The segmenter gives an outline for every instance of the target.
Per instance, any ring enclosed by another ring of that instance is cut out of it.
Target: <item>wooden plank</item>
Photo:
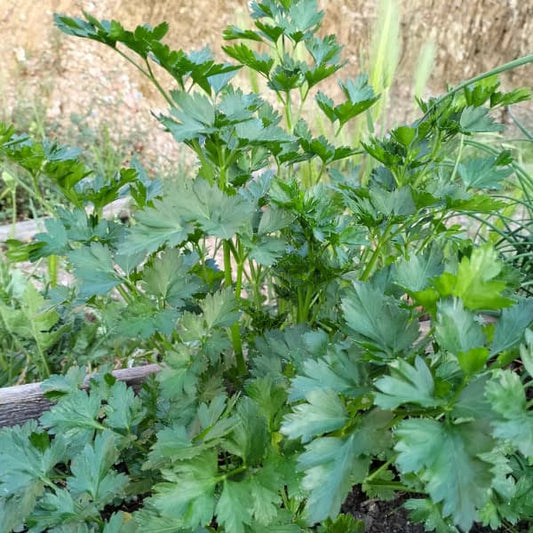
[[[42,413],[50,408],[54,404],[43,396],[41,388],[41,383],[30,383],[32,384],[21,385],[4,388],[0,388],[0,427],[11,426],[24,423],[29,420],[38,418]],[[150,375],[159,371],[160,367],[156,364],[124,369],[116,370],[111,373],[119,380],[123,381],[138,391],[146,378]],[[87,387],[89,381],[92,376],[88,376],[85,381],[84,387]]]
[[[13,226],[12,224],[0,225],[0,243],[10,239],[16,239],[22,241],[31,241],[36,234],[45,231],[45,221],[51,217],[43,217],[39,218],[18,222]],[[104,207],[103,212],[104,217],[108,219],[120,214],[129,212],[130,198],[124,198],[116,200]]]

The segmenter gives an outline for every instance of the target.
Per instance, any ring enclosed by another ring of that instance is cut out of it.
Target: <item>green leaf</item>
[[[287,226],[293,222],[295,218],[295,213],[288,211],[288,210],[271,207],[272,208],[265,209],[262,214],[258,229],[258,234],[263,235],[268,233],[275,232]]]
[[[525,388],[522,384],[519,376],[511,370],[498,370],[495,375],[498,380],[494,379],[486,384],[486,396],[499,418],[492,421],[494,436],[507,441],[517,448],[526,457],[533,457],[533,413],[528,407]]]
[[[158,298],[161,298],[174,307],[178,308],[185,305],[185,301],[201,288],[201,284],[200,280],[189,274],[190,265],[184,255],[177,249],[167,249],[158,257],[154,258],[153,262],[143,270],[143,286],[148,293]]]
[[[74,268],[77,280],[80,285],[80,297],[87,298],[94,295],[107,294],[112,289],[121,283],[121,279],[114,267],[112,256],[108,247],[96,242],[92,242],[89,247],[85,247],[78,250],[74,250],[69,253],[68,257]]]
[[[251,466],[258,465],[261,461],[266,453],[267,447],[270,442],[266,418],[260,414],[257,404],[249,398],[245,397],[240,400],[237,406],[236,419],[237,422],[232,432],[230,440],[226,445],[227,450],[236,455],[242,458],[245,463]]]
[[[78,390],[60,399],[58,403],[42,415],[40,419],[41,424],[46,428],[50,428],[50,433],[55,434],[61,434],[73,429],[105,429],[98,421],[100,415],[101,403],[101,399],[97,394],[93,393],[89,395],[86,391]]]
[[[511,299],[504,297],[502,293],[506,287],[506,281],[497,279],[502,270],[502,264],[498,257],[497,252],[489,245],[484,245],[473,250],[470,258],[464,256],[458,267],[456,275],[446,272],[435,281],[435,286],[442,296],[456,296],[461,298],[466,308],[474,310],[498,310],[510,306],[514,303]]]
[[[418,321],[412,320],[408,311],[400,308],[378,288],[366,283],[357,282],[342,300],[342,307],[345,319],[350,330],[358,334],[361,343],[367,343],[387,356],[392,357],[409,349],[419,336]]]
[[[231,289],[227,288],[212,294],[208,294],[201,304],[204,319],[208,329],[220,327],[229,327],[238,320],[240,314],[237,307],[237,303]]]
[[[443,255],[441,250],[434,245],[429,251],[424,254],[411,255],[408,260],[402,258],[396,264],[396,283],[412,293],[420,291],[424,289],[428,286],[430,280],[442,274],[443,268]]]
[[[392,419],[392,413],[374,409],[365,416],[346,438],[326,437],[316,439],[306,446],[305,451],[298,459],[299,466],[305,473],[302,487],[310,492],[306,507],[306,515],[310,524],[322,521],[329,517],[334,519],[339,512],[341,506],[354,483],[362,482],[367,475],[370,459],[367,455],[376,455],[390,447],[391,440],[388,428]]]
[[[136,264],[140,263],[146,254],[154,252],[164,245],[176,246],[182,243],[187,237],[188,233],[193,231],[193,227],[183,220],[181,213],[177,209],[170,196],[166,196],[161,200],[155,200],[153,207],[149,207],[135,214],[135,224],[129,230],[124,241],[119,248],[119,254],[130,257],[137,256]]]
[[[502,167],[496,156],[485,158],[476,158],[461,162],[458,167],[458,172],[466,187],[482,189],[502,189],[502,181],[512,174],[512,168],[506,167]]]
[[[171,96],[178,107],[171,107],[172,116],[176,118],[161,116],[159,119],[178,142],[183,142],[193,140],[212,133],[215,131],[215,109],[209,99],[204,95],[199,93],[191,94],[181,91],[171,91]]]
[[[301,438],[303,443],[309,442],[314,437],[320,435],[342,428],[348,421],[348,414],[345,409],[342,402],[334,391],[324,389],[317,389],[309,392],[306,396],[307,403],[299,404],[293,408],[293,413],[287,414],[284,418],[283,424],[280,432],[292,439]]]
[[[485,342],[485,336],[480,323],[476,321],[473,313],[465,308],[459,299],[438,301],[437,320],[435,326],[435,337],[441,349],[447,350],[456,355],[461,352],[465,352],[483,346]]]
[[[529,375],[533,378],[533,331],[528,328],[525,332],[525,343],[520,346],[520,356],[523,364],[525,368]]]
[[[241,43],[229,46],[223,46],[222,48],[228,55],[242,64],[266,76],[269,74],[275,60],[267,54],[260,54],[254,51],[244,44]]]
[[[116,438],[111,431],[107,430],[95,437],[94,443],[86,445],[82,452],[73,458],[70,468],[72,475],[67,478],[68,489],[75,498],[88,494],[100,509],[122,495],[129,480],[126,475],[115,471],[112,467],[118,458],[119,454],[115,444]]]
[[[36,497],[42,493],[45,481],[50,482],[51,471],[64,457],[66,446],[63,438],[54,439],[46,449],[42,450],[32,444],[31,438],[37,431],[37,424],[34,420],[22,426],[17,426],[0,430],[0,493],[2,497],[22,495],[26,492],[30,492]]]
[[[132,387],[127,386],[125,382],[117,381],[112,386],[104,408],[106,416],[105,424],[114,429],[130,431],[135,426],[142,420],[145,413],[141,399],[136,396]]]
[[[37,350],[42,352],[49,349],[57,343],[61,334],[61,329],[55,328],[60,318],[56,310],[46,304],[45,300],[38,290],[30,283],[25,285],[24,290],[20,304],[20,309],[15,308],[11,305],[7,305],[0,299],[0,318],[3,323],[6,330],[11,334],[22,339],[33,340],[37,346]],[[48,370],[45,368],[42,369],[43,374],[47,374]]]
[[[490,451],[493,447],[493,441],[484,431],[484,425],[479,425],[473,422],[453,425],[425,419],[411,419],[400,422],[396,431],[399,440],[395,448],[398,453],[396,464],[402,473],[418,473],[434,503],[443,503],[442,512],[443,517],[450,516],[454,523],[464,530],[468,530],[477,518],[477,511],[485,504],[493,476],[489,464],[479,458],[480,454]]]
[[[217,520],[228,532],[237,533],[245,533],[245,524],[249,526],[252,522],[252,517],[251,513],[253,502],[252,496],[248,483],[236,482],[225,480],[224,483],[222,493],[216,507],[216,512]]]
[[[412,521],[417,522],[423,522],[426,531],[434,531],[437,533],[459,533],[458,529],[449,523],[442,516],[441,506],[428,499],[418,498],[420,499],[409,499],[404,503],[404,507],[410,511],[409,516]]]
[[[274,523],[280,513],[280,509],[282,504],[282,500],[279,494],[279,489],[280,485],[284,484],[285,478],[281,476],[279,471],[276,467],[276,464],[270,464],[264,465],[250,481],[251,487],[251,494],[253,502],[252,511],[254,518],[259,524],[268,525]]]
[[[214,499],[214,489],[218,482],[217,473],[217,452],[205,452],[205,453],[188,461],[173,466],[171,470],[164,470],[163,474],[167,481],[159,483],[154,487],[154,495],[149,502],[156,508],[163,517],[170,518],[179,521],[178,525],[191,528],[211,522],[215,506]]]
[[[328,518],[318,529],[318,533],[365,533],[366,527],[364,521],[356,519],[352,515],[341,514],[334,520]]]
[[[434,395],[434,381],[430,370],[423,359],[418,355],[415,360],[415,365],[413,366],[401,359],[396,359],[388,365],[391,370],[391,376],[386,376],[381,378],[375,382],[375,387],[382,392],[375,394],[375,404],[385,409],[395,409],[403,403],[414,403],[426,407],[435,407],[441,403]]]
[[[489,109],[481,107],[468,106],[461,112],[460,123],[462,129],[465,133],[494,132],[501,131],[505,128],[500,124],[496,124],[493,118],[489,116]]]
[[[317,360],[308,359],[303,362],[303,367],[298,375],[291,381],[291,385],[289,398],[291,401],[304,399],[312,391],[318,389],[327,389],[349,397],[355,397],[371,391],[367,384],[367,373],[361,362],[345,353],[340,348],[334,350],[331,356]]]
[[[489,350],[484,347],[475,347],[477,348],[472,348],[466,352],[459,352],[457,355],[459,364],[467,377],[470,377],[479,372],[484,368],[489,356]]]
[[[533,321],[533,299],[527,299],[519,302],[512,307],[503,310],[501,316],[495,326],[491,347],[491,355],[497,354],[516,345],[522,340],[525,330]]]
[[[258,33],[252,30],[244,30],[230,24],[223,32],[223,37],[225,40],[242,39],[247,39],[259,42],[263,41],[261,37],[258,34]]]

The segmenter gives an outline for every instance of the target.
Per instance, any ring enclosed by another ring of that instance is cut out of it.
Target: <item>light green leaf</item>
[[[217,483],[217,453],[209,451],[186,462],[180,463],[169,469],[163,471],[163,475],[168,481],[156,484],[154,488],[155,495],[149,501],[160,513],[163,517],[172,518],[178,521],[178,525],[191,528],[211,522],[214,510],[214,490]]]
[[[441,250],[434,245],[428,253],[415,255],[411,255],[408,261],[402,258],[396,265],[396,283],[411,292],[417,292],[427,288],[429,280],[441,274],[443,270],[443,255]]]
[[[527,403],[526,390],[520,379],[519,375],[510,370],[500,370],[495,374],[498,381],[494,380],[489,381],[486,386],[486,396],[494,410],[498,415],[497,419],[492,420],[493,434],[496,438],[504,439],[513,445],[526,457],[533,457],[533,413],[528,407]]]
[[[86,445],[82,452],[73,458],[70,469],[72,474],[67,480],[68,487],[72,495],[76,498],[88,494],[97,505],[101,509],[115,498],[122,495],[129,480],[127,476],[112,469],[119,456],[115,443],[116,438],[110,430],[106,430],[102,433],[97,435],[93,444]]]
[[[16,426],[12,428],[5,428],[0,430],[0,493],[2,497],[22,495],[26,492],[30,492],[37,496],[42,492],[44,486],[43,481],[49,479],[51,471],[57,463],[63,460],[66,448],[63,438],[54,439],[44,451],[33,445],[30,440],[31,435],[38,430],[36,421],[31,421],[22,426]]]
[[[409,516],[412,521],[417,522],[423,522],[426,531],[434,531],[437,533],[459,533],[458,529],[454,526],[448,523],[449,522],[442,517],[441,505],[433,503],[430,499],[416,498],[418,499],[410,499],[405,502],[404,507],[410,511]]]
[[[225,530],[234,533],[245,533],[245,524],[250,525],[252,521],[252,513],[253,499],[250,489],[249,482],[236,482],[225,480],[222,493],[216,507],[216,511],[217,521],[224,526]]]
[[[286,415],[280,432],[292,439],[301,438],[304,443],[308,442],[314,437],[320,435],[339,429],[345,425],[349,419],[346,411],[341,401],[335,392],[327,389],[316,389],[309,392],[306,397],[307,403],[299,404],[293,408],[293,413]]]
[[[447,350],[456,355],[460,352],[467,352],[471,349],[483,346],[485,341],[485,336],[482,330],[481,324],[475,320],[474,314],[470,311],[464,308],[462,302],[458,299],[438,301],[437,321],[435,327],[435,337],[441,349]]]
[[[425,419],[409,419],[401,422],[396,431],[399,440],[395,448],[398,453],[396,464],[402,473],[417,473],[434,503],[442,503],[442,513],[444,517],[450,516],[453,522],[464,530],[468,530],[477,518],[477,511],[485,504],[493,476],[490,470],[491,465],[480,459],[479,455],[491,450],[494,445],[493,441],[484,431],[485,426],[474,422],[454,425]]]
[[[126,256],[139,256],[136,261],[140,262],[146,254],[154,252],[164,245],[176,246],[182,243],[187,237],[188,233],[193,231],[192,225],[185,222],[182,215],[176,208],[171,197],[166,196],[161,200],[154,200],[154,207],[149,207],[135,214],[135,224],[130,228],[124,241],[119,248],[119,254]]]
[[[230,289],[224,289],[213,294],[208,294],[201,304],[204,319],[208,329],[220,327],[229,327],[239,319],[239,312],[237,308],[237,304],[234,296]]]
[[[419,335],[418,322],[411,319],[410,314],[406,309],[402,309],[388,297],[384,295],[382,290],[367,283],[353,283],[353,289],[342,299],[342,307],[345,319],[350,330],[356,333],[361,343],[370,344],[388,357],[392,357],[407,350],[415,342]]]
[[[394,409],[404,403],[414,403],[426,407],[433,407],[439,405],[440,401],[434,396],[434,381],[430,370],[423,359],[418,355],[415,360],[415,365],[413,366],[401,359],[396,359],[388,365],[391,370],[391,376],[386,376],[376,381],[375,385],[382,393],[375,393],[375,404],[385,409]]]
[[[496,124],[493,118],[489,116],[489,109],[481,107],[468,106],[462,111],[460,121],[461,128],[467,133],[490,132],[502,131],[505,128],[500,124]]]
[[[491,348],[491,355],[497,354],[514,346],[522,340],[525,330],[533,321],[533,299],[527,299],[521,301],[510,308],[504,309],[495,327]]]
[[[528,328],[525,332],[525,343],[520,346],[520,354],[522,362],[528,373],[533,379],[533,331]]]
[[[175,249],[168,249],[163,252],[160,257],[156,257],[150,265],[143,270],[143,284],[146,291],[152,295],[163,299],[174,307],[182,307],[187,299],[200,289],[201,283],[199,279],[194,277],[189,274],[190,265],[187,264],[186,260],[179,250]]]
[[[502,264],[496,251],[489,245],[474,248],[470,258],[464,256],[458,267],[456,275],[446,272],[434,282],[442,296],[456,296],[461,298],[466,308],[474,310],[498,310],[502,308],[511,306],[514,302],[510,299],[502,296],[502,292],[506,287],[505,281],[496,279],[502,270]]]
[[[346,438],[324,437],[316,439],[306,446],[305,451],[298,459],[299,467],[305,472],[302,487],[310,492],[306,507],[306,514],[309,522],[314,523],[322,521],[329,517],[334,519],[339,512],[341,506],[354,483],[361,483],[367,475],[370,462],[369,456],[378,454],[388,448],[391,441],[390,432],[388,428],[392,418],[392,413],[373,409],[366,415]]]

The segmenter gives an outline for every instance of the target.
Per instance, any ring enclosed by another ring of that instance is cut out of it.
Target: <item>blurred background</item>
[[[84,149],[89,162],[99,171],[112,172],[135,154],[155,173],[171,171],[183,159],[174,142],[161,130],[151,114],[166,107],[160,98],[135,70],[111,50],[100,44],[65,36],[53,27],[53,12],[75,15],[85,11],[97,17],[120,20],[127,29],[145,23],[155,25],[166,19],[171,27],[166,42],[172,47],[188,50],[210,46],[217,57],[223,58],[221,32],[229,24],[251,27],[246,0],[197,0],[193,2],[178,0],[0,0],[0,118],[37,137],[49,136]],[[320,5],[325,11],[323,33],[334,33],[344,48],[347,67],[339,72],[341,78],[367,71],[378,92],[385,96],[382,128],[414,119],[417,115],[414,95],[425,97],[443,92],[448,84],[453,84],[533,51],[533,2],[520,0],[456,0],[444,2],[435,0],[321,0]],[[501,80],[504,88],[532,85],[533,68],[527,67],[513,71]],[[521,119],[528,127],[533,124],[531,103],[516,107]],[[319,89],[334,97],[339,89],[329,81],[329,86],[319,85]],[[253,85],[254,80],[244,78],[239,81],[244,86]]]

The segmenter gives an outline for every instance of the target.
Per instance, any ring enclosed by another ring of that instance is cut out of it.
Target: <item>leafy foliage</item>
[[[371,497],[393,498],[398,490],[428,496],[406,503],[414,519],[437,531],[469,530],[476,521],[496,527],[533,517],[528,494],[532,485],[533,436],[530,394],[532,301],[516,294],[521,280],[490,243],[481,246],[448,220],[457,214],[480,220],[509,205],[493,192],[504,187],[514,168],[509,152],[479,158],[464,139],[501,129],[489,113],[496,106],[524,100],[524,91],[502,94],[487,75],[420,106],[425,115],[409,126],[399,126],[383,138],[371,137],[356,147],[336,146],[339,133],[355,116],[364,116],[378,98],[365,75],[339,82],[345,100],[337,104],[319,90],[314,101],[329,123],[317,137],[301,116],[311,89],[343,67],[335,36],[318,36],[323,15],[315,0],[266,0],[249,4],[255,29],[227,28],[224,38],[238,42],[223,48],[236,63],[216,62],[208,49],[188,53],[165,46],[166,23],[127,30],[118,22],[56,15],[56,24],[63,32],[118,48],[160,91],[171,109],[157,120],[198,158],[197,173],[159,188],[147,183],[140,168],[123,169],[105,186],[85,173],[66,150],[35,145],[4,127],[0,147],[31,172],[33,158],[40,150],[39,169],[49,164],[72,207],[60,210],[31,244],[11,243],[10,257],[36,259],[63,256],[77,281],[74,287],[45,288],[44,295],[13,277],[0,297],[0,327],[14,341],[37,347],[43,363],[61,338],[70,312],[90,313],[99,342],[130,361],[139,354],[160,364],[160,372],[136,394],[103,370],[84,388],[84,372],[78,368],[44,382],[43,389],[57,403],[36,422],[0,431],[0,525],[5,530],[27,527],[32,531],[319,532],[362,531],[364,524],[338,513],[355,483]],[[245,93],[230,82],[240,67],[257,72],[282,105],[279,113],[262,95]],[[102,220],[101,207],[129,188],[137,209],[129,226]],[[155,62],[173,78],[178,90],[166,91],[150,66]],[[362,152],[368,161],[368,174],[354,162]],[[487,310],[500,318],[495,325],[483,319]],[[428,316],[429,328],[420,329],[420,315]]]

